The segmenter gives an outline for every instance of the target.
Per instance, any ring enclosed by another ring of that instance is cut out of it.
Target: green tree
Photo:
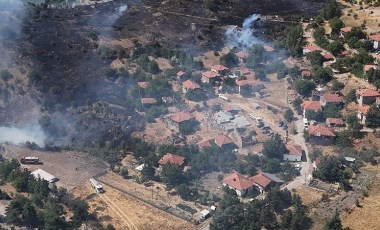
[[[339,214],[340,213],[336,210],[334,215],[331,219],[326,222],[323,229],[326,230],[343,230],[343,226],[340,219]]]
[[[316,83],[325,84],[332,80],[332,71],[329,69],[319,66],[315,66],[313,69],[314,76],[313,79],[314,79]]]
[[[179,130],[181,134],[187,135],[195,133],[198,128],[200,123],[197,120],[193,119],[191,120],[179,123]]]
[[[254,44],[249,51],[249,55],[247,59],[247,66],[252,67],[254,68],[259,66],[262,63],[266,61],[265,50],[263,46],[258,44]]]
[[[188,100],[197,102],[204,101],[208,98],[207,97],[204,91],[199,89],[194,89],[196,90],[189,90],[187,91],[185,96]]]
[[[3,80],[6,81],[11,80],[9,79],[13,78],[13,75],[7,70],[1,70],[0,75]]]
[[[72,219],[75,226],[80,226],[83,221],[87,221],[89,218],[89,214],[88,210],[89,206],[88,205],[85,201],[78,198],[74,200],[73,201],[71,209],[72,210],[74,215],[73,215]]]
[[[293,25],[289,30],[289,31],[287,34],[286,41],[285,39],[286,46],[293,57],[300,57],[302,56],[303,38],[303,30],[301,26],[299,25]]]
[[[333,18],[329,20],[329,24],[332,30],[331,34],[336,35],[338,35],[340,33],[340,29],[344,27],[344,23],[343,22],[340,18],[336,17]]]
[[[129,172],[127,167],[123,167],[120,171],[119,175],[120,174],[124,179],[127,179],[129,176]]]
[[[274,158],[281,159],[283,158],[283,154],[287,153],[288,151],[285,146],[281,137],[277,134],[270,139],[264,142],[263,149],[262,154],[263,152],[263,155],[269,158]]]
[[[184,182],[184,176],[182,170],[178,165],[172,164],[167,164],[163,166],[162,169],[161,175],[162,181],[168,185],[174,186],[180,184]]]
[[[289,108],[285,111],[284,116],[285,120],[288,122],[292,122],[294,119],[294,114],[292,109]]]
[[[351,102],[357,102],[356,90],[354,89],[352,89],[346,94],[345,99],[348,103]]]
[[[152,180],[153,179],[155,174],[155,170],[151,164],[145,164],[141,172],[141,176],[142,175],[144,179],[148,180]]]
[[[336,80],[334,80],[333,79],[332,84],[331,90],[334,91],[338,91],[342,90],[345,86],[345,84]]]
[[[380,107],[375,105],[372,105],[369,110],[367,114],[365,123],[367,127],[374,128],[380,127]]]
[[[262,81],[266,80],[266,73],[264,69],[260,68],[261,69],[256,69],[255,72],[256,78],[260,80],[264,80]]]
[[[182,199],[187,200],[192,200],[198,196],[198,192],[196,188],[191,188],[187,185],[185,184],[181,184],[176,187],[177,194],[178,193],[181,197]]]
[[[339,18],[342,14],[342,12],[338,3],[334,0],[332,1],[331,1],[329,5],[322,11],[322,15],[324,19],[328,20],[337,17],[335,18]]]
[[[341,52],[345,50],[344,45],[341,41],[337,40],[334,40],[334,41],[330,43],[327,47],[327,48],[333,55],[338,56]]]
[[[10,203],[8,207],[6,207],[6,219],[7,223],[12,224],[14,224],[20,226],[29,226],[36,227],[38,224],[39,220],[37,217],[37,213],[35,209],[30,200],[25,197],[21,195],[16,195],[16,196]]]
[[[220,58],[220,62],[221,64],[226,66],[230,68],[236,66],[239,62],[238,58],[236,56],[233,51],[230,51],[230,52]]]
[[[323,63],[324,59],[321,53],[319,52],[321,51],[314,51],[306,54],[306,58],[310,61],[311,65],[316,66],[321,66]]]
[[[301,95],[306,97],[311,95],[312,91],[315,87],[315,83],[312,81],[308,80],[304,80],[300,79],[295,82],[294,86],[297,92]]]

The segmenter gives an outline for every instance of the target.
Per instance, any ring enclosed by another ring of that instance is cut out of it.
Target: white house
[[[283,160],[286,161],[301,161],[302,155],[302,151],[303,151],[301,146],[293,144],[287,144],[286,147],[289,152],[288,153],[283,155]]]
[[[369,39],[373,41],[374,45],[373,44],[373,48],[377,50],[378,49],[380,48],[380,43],[379,45],[380,41],[380,34],[375,34],[377,35],[373,35],[369,36]]]

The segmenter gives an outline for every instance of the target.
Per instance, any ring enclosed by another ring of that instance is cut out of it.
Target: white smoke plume
[[[258,20],[260,15],[256,14],[253,14],[245,19],[243,23],[241,28],[237,26],[228,26],[227,31],[226,29],[225,35],[227,46],[234,46],[244,48],[248,48],[252,47],[253,44],[262,43],[263,43],[261,40],[253,35],[254,29],[252,27],[255,21]]]
[[[36,143],[39,147],[44,147],[46,137],[42,129],[39,125],[31,125],[22,128],[6,127],[0,127],[0,143],[4,143],[7,142],[12,143],[17,145],[20,144],[25,144],[27,141]]]
[[[120,16],[128,9],[128,5],[123,5],[119,7],[118,8],[117,10],[119,15]]]

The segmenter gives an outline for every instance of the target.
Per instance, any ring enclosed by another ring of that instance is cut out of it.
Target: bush
[[[129,176],[129,172],[127,167],[123,167],[120,171],[119,174],[125,179],[127,179]]]

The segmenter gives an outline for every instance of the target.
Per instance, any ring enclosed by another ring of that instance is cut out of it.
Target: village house
[[[231,121],[234,117],[233,116],[230,112],[220,111],[214,114],[214,118],[218,125],[226,123],[231,122]]]
[[[343,38],[344,38],[347,33],[351,32],[352,28],[353,27],[343,27],[345,28],[341,28],[340,31],[340,37]]]
[[[319,101],[304,101],[301,105],[302,110],[303,108],[303,114],[304,118],[306,115],[306,111],[313,111],[318,112],[316,111],[321,111],[322,109],[321,105]]]
[[[329,127],[336,128],[345,127],[346,125],[345,121],[341,118],[327,118],[326,121],[327,126]]]
[[[158,162],[160,169],[165,165],[170,164],[176,165],[180,167],[183,167],[185,162],[185,157],[184,157],[170,153],[168,153],[163,156],[162,157]]]
[[[205,139],[207,140],[202,140],[196,143],[196,145],[199,147],[197,148],[204,149],[211,148],[212,146],[212,142],[215,140],[211,139]]]
[[[308,53],[316,51],[322,51],[322,49],[320,47],[312,45],[306,45],[308,46],[304,46],[303,49],[303,54],[306,55]]]
[[[224,112],[231,113],[233,115],[237,115],[241,110],[242,109],[238,107],[238,106],[226,104],[227,105],[224,105],[222,109]]]
[[[376,69],[378,68],[376,67],[378,66],[374,65],[366,64],[368,65],[364,65],[363,69],[364,73],[366,73],[371,69],[377,70]]]
[[[149,86],[149,82],[143,81],[145,82],[139,82],[137,83],[139,88],[145,89]]]
[[[324,107],[327,105],[333,105],[331,104],[337,105],[341,105],[343,104],[343,100],[341,96],[337,93],[326,93],[320,96],[320,104],[323,108]]]
[[[201,75],[202,78],[201,79],[202,83],[214,83],[221,80],[220,76],[221,75],[216,72],[212,71],[204,71],[206,72],[202,72]]]
[[[141,104],[146,107],[152,106],[153,105],[157,103],[157,100],[154,98],[141,98]]]
[[[238,87],[238,92],[240,95],[242,91],[249,93],[257,92],[261,90],[264,86],[258,81],[256,80],[248,79],[246,80],[237,80],[236,83]]]
[[[247,177],[237,172],[235,172],[233,173],[225,178],[224,178],[223,182],[223,186],[225,187],[227,186],[231,189],[235,190],[238,196],[242,197],[253,191],[254,187],[254,182]]]
[[[333,129],[329,127],[325,127],[318,125],[314,126],[310,126],[308,127],[308,131],[310,139],[310,143],[316,145],[332,145],[334,142],[336,135],[334,129]]]
[[[373,43],[373,48],[377,50],[380,48],[379,41],[380,43],[380,34],[375,34],[377,35],[370,35],[369,38]]]
[[[222,76],[226,74],[226,72],[230,69],[222,65],[217,64],[219,65],[215,65],[211,66],[211,71],[215,72]]]
[[[364,105],[364,104],[368,105],[372,104],[376,102],[376,97],[377,99],[380,95],[380,93],[374,90],[370,89],[361,89],[356,91],[357,98],[359,105]]]
[[[285,144],[286,148],[288,151],[289,152],[283,155],[283,160],[286,161],[301,161],[303,151],[301,146],[293,144]]]
[[[235,53],[238,58],[240,63],[245,63],[248,56],[248,53],[243,51],[239,51]]]
[[[179,80],[182,80],[183,77],[187,75],[186,74],[184,71],[179,71],[179,73],[178,71],[176,75]]]
[[[177,112],[179,113],[170,114],[164,117],[170,129],[175,130],[173,131],[179,132],[179,125],[182,123],[195,119],[194,115],[190,113],[186,112]]]
[[[278,184],[282,184],[284,181],[273,175],[268,173],[261,172],[256,175],[251,177],[249,177],[249,180],[253,181],[254,184],[257,190],[262,194],[266,191],[272,186]]]
[[[183,92],[183,93],[187,93],[190,90],[200,89],[200,85],[190,80],[187,80],[183,82],[183,88],[182,86]]]
[[[371,106],[369,105],[359,105],[358,109],[358,113],[357,116],[359,120],[360,123],[364,125],[366,120],[366,117],[368,113]]]
[[[329,61],[333,61],[334,60],[334,56],[330,53],[327,52],[323,54],[323,56],[324,62]]]
[[[233,140],[227,136],[223,135],[220,135],[215,138],[215,144],[220,147],[223,148],[225,148],[232,149],[236,147],[236,145],[235,145]]]

